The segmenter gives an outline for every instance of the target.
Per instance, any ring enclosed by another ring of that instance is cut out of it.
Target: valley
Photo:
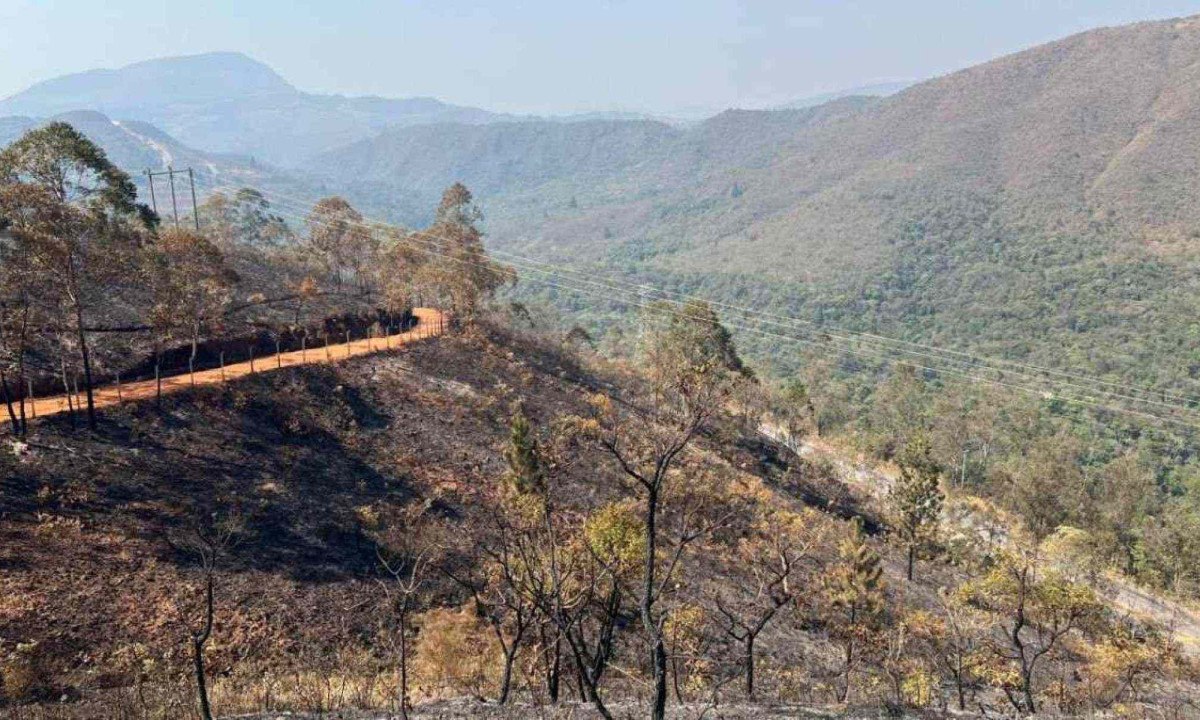
[[[441,7],[454,32],[432,51],[421,75],[506,110],[407,93],[393,97],[300,89],[343,66],[296,56],[327,52],[325,44],[277,55],[283,35],[263,36],[262,52],[308,70],[294,83],[240,51],[165,57],[42,79],[0,100],[0,716],[17,720],[282,718],[1200,718],[1200,15],[1100,26],[948,72],[865,74],[845,91],[797,93],[785,74],[811,74],[797,59],[829,47],[792,42],[802,33],[843,37],[822,14],[750,27],[779,9],[736,4],[671,14],[672,25],[707,17],[718,31],[737,31],[713,56],[730,70],[693,80],[747,98],[749,106],[700,115],[601,102],[627,58],[609,54],[602,69],[555,44],[561,67],[537,70],[566,99],[583,83],[597,98],[579,112],[520,112],[506,64],[542,52],[540,34],[499,31],[506,17]],[[401,22],[387,39],[397,57],[423,41]],[[584,11],[560,8],[532,20],[549,29]],[[360,66],[366,88],[401,71]],[[636,79],[681,72],[666,55]],[[480,68],[490,43],[522,42]],[[476,57],[466,83],[450,68]]]

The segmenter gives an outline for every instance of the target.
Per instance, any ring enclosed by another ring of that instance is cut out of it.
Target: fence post
[[[306,341],[307,337],[305,332],[305,334],[302,338],[302,363],[306,363]]]
[[[162,392],[161,375],[161,361],[156,359],[155,368],[156,405],[161,405]]]
[[[255,374],[254,355],[254,349],[253,344],[250,348],[250,370],[251,374]]]
[[[275,339],[276,350],[277,364],[277,369],[282,369],[281,358],[281,349],[280,338],[277,336]]]
[[[226,375],[224,357],[225,356],[224,351],[221,351],[219,357],[219,362],[220,366],[222,383],[226,383]]]
[[[189,357],[189,374],[190,384],[193,388],[195,387],[194,366],[194,358]]]

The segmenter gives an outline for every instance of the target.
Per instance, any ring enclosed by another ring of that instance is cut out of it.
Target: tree
[[[506,479],[516,492],[543,498],[547,493],[545,464],[538,440],[521,404],[517,403],[514,407],[510,425],[510,434],[508,446],[504,452],[504,458],[508,466]]]
[[[885,616],[886,604],[881,558],[869,545],[860,522],[856,520],[851,536],[842,542],[839,548],[839,561],[825,576],[823,588],[823,606],[827,628],[831,638],[842,647],[842,685],[838,693],[838,700],[845,703],[850,696],[853,674],[863,661],[863,656],[867,649],[877,644]]]
[[[554,627],[554,655],[549,659],[548,682],[552,698],[557,696],[557,646],[564,641],[575,666],[580,698],[591,703],[602,717],[612,720],[612,715],[602,700],[601,683],[614,649],[616,626],[620,617],[626,578],[640,565],[644,534],[634,515],[624,506],[605,506],[584,519],[561,510],[551,502],[544,502],[540,520],[521,532],[508,536],[514,541],[514,552],[523,570],[520,576],[524,591],[537,609]]]
[[[816,412],[808,386],[801,378],[793,378],[783,388],[779,395],[779,408],[777,413],[780,418],[789,443],[796,444],[804,437],[806,429],[816,425]]]
[[[509,443],[503,454],[509,469],[505,476],[510,492],[509,503],[501,502],[500,512],[494,516],[490,533],[482,534],[472,541],[484,556],[477,573],[461,576],[449,569],[444,570],[454,581],[471,593],[478,616],[484,618],[492,629],[503,654],[503,670],[497,703],[506,704],[510,694],[514,664],[535,618],[535,605],[528,592],[527,566],[522,560],[520,534],[537,526],[536,512],[530,514],[522,501],[531,497],[544,513],[550,511],[544,458],[533,429],[520,403],[515,403],[512,416]]]
[[[212,720],[206,675],[205,648],[213,633],[215,614],[215,588],[220,564],[236,542],[240,529],[235,517],[220,517],[216,513],[209,515],[202,515],[192,528],[176,540],[167,539],[175,547],[194,556],[199,563],[201,576],[202,599],[201,621],[190,630],[190,645],[199,711],[202,720]]]
[[[344,199],[336,196],[321,199],[314,205],[307,218],[308,232],[307,243],[310,251],[336,285],[340,286],[346,283],[356,283],[360,292],[368,289],[364,271],[373,261],[379,245],[373,231],[366,226],[363,216]]]
[[[156,243],[149,248],[150,280],[154,302],[151,314],[153,326],[169,328],[185,327],[190,343],[189,370],[193,370],[201,335],[205,325],[217,319],[232,300],[231,290],[239,278],[226,263],[224,255],[205,235],[190,230],[168,229],[160,233]]]
[[[985,636],[985,619],[979,611],[963,601],[960,595],[942,590],[938,596],[938,615],[930,617],[928,622],[913,626],[914,634],[922,643],[932,662],[953,684],[958,707],[961,712],[966,710],[968,693],[974,694],[987,662]]]
[[[1080,515],[1084,502],[1084,479],[1080,467],[1078,441],[1063,431],[1057,435],[1037,438],[1024,452],[1023,457],[1012,461],[1015,466],[1008,475],[1010,482],[1007,489],[1008,504],[1019,513],[1036,540],[1040,541],[1054,532],[1059,526]]]
[[[768,510],[765,517],[758,518],[750,535],[741,539],[733,559],[735,566],[732,585],[725,599],[718,590],[714,601],[724,634],[742,646],[745,690],[747,698],[753,699],[755,690],[755,645],[759,636],[780,611],[793,602],[797,591],[792,579],[801,561],[807,554],[814,540],[805,516],[786,510]]]
[[[1093,712],[1108,710],[1118,703],[1141,700],[1148,684],[1169,675],[1174,653],[1170,642],[1155,630],[1136,626],[1130,622],[1117,622],[1102,633],[1096,642],[1088,644],[1085,650],[1087,662],[1079,671],[1083,688]]]
[[[18,242],[3,228],[3,218],[0,218],[0,386],[14,434],[23,435],[27,432],[26,397],[28,384],[26,377],[26,365],[31,343],[34,324],[40,320],[39,308],[34,304],[40,282],[28,261],[27,248]],[[10,378],[15,378],[15,393],[9,386]],[[18,396],[18,408],[14,408],[13,394]]]
[[[137,204],[135,187],[127,175],[110,162],[101,149],[68,124],[56,122],[29,132],[0,153],[0,222],[35,272],[40,273],[40,285],[72,331],[84,372],[89,426],[95,430],[92,357],[87,329],[95,311],[115,306],[112,290],[130,281],[131,260],[142,238],[140,230],[153,227],[158,221],[146,206]]]
[[[228,249],[238,245],[258,250],[274,248],[290,233],[283,218],[272,212],[269,201],[257,190],[250,188],[242,188],[231,194],[218,191],[209,195],[198,209],[203,227],[223,248]]]
[[[1039,571],[1037,556],[1006,552],[986,576],[966,584],[959,590],[969,602],[992,613],[1002,633],[1003,639],[996,642],[996,654],[1013,665],[1017,673],[1016,687],[1003,686],[1008,698],[1017,712],[1032,714],[1038,712],[1037,691],[1037,672],[1042,660],[1059,647],[1063,639],[1097,614],[1101,607],[1091,589],[1068,581],[1056,573]]]
[[[89,426],[95,430],[96,420],[94,406],[92,356],[89,340],[90,324],[96,315],[115,306],[113,289],[131,280],[128,275],[139,241],[137,234],[129,228],[89,214],[73,205],[61,202],[54,193],[40,186],[19,183],[0,186],[0,216],[5,218],[6,232],[14,246],[14,253],[25,258],[30,272],[37,276],[37,288],[44,305],[68,330],[60,336],[64,344],[75,343],[84,371]]]
[[[1144,465],[1136,454],[1127,454],[1110,461],[1101,470],[1094,504],[1098,515],[1098,532],[1125,572],[1130,575],[1134,574],[1138,559],[1141,530],[1147,517],[1158,501],[1159,491],[1152,471]]]
[[[929,415],[927,386],[924,380],[912,366],[900,364],[896,366],[885,382],[880,385],[873,395],[871,411],[866,417],[872,449],[882,458],[891,460],[915,435],[927,433],[929,425]]]
[[[437,545],[431,537],[431,529],[418,512],[405,512],[385,529],[377,541],[376,554],[384,575],[379,584],[392,611],[396,624],[395,634],[398,647],[399,682],[397,696],[400,718],[407,720],[411,706],[409,692],[409,678],[410,644],[413,631],[411,619],[418,606],[419,595],[428,580],[428,572],[436,561]]]
[[[0,152],[0,184],[28,184],[43,188],[61,203],[72,204],[98,214],[113,217],[137,216],[145,226],[154,226],[158,221],[146,205],[136,203],[136,189],[130,177],[111,162],[102,149],[66,122],[53,122],[29,132]]]
[[[940,522],[944,496],[940,488],[941,469],[933,459],[931,446],[923,434],[912,439],[899,456],[900,475],[891,493],[891,499],[896,519],[896,529],[907,550],[907,579],[912,582],[914,575],[914,567],[917,556],[935,540]]]
[[[421,281],[445,295],[455,316],[470,323],[478,311],[481,301],[516,278],[511,268],[495,262],[488,257],[482,242],[482,234],[477,225],[482,219],[482,214],[474,204],[471,192],[462,183],[455,183],[444,192],[432,225],[416,240],[427,246],[432,242],[431,257],[422,267]]]
[[[667,656],[663,628],[668,615],[658,605],[687,544],[709,531],[704,526],[684,526],[674,539],[674,549],[660,569],[660,544],[663,540],[660,522],[666,483],[680,457],[728,398],[733,377],[744,370],[727,332],[706,304],[696,303],[679,313],[671,305],[653,305],[644,318],[639,360],[648,384],[645,394],[623,410],[606,397],[595,397],[593,416],[580,424],[581,429],[612,457],[641,499],[645,535],[644,562],[638,606],[650,647],[650,665],[653,674],[652,719],[663,720],[667,693]]]

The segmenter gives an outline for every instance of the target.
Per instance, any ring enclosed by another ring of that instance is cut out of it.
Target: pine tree
[[[546,489],[544,464],[540,447],[535,434],[521,404],[517,403],[514,408],[510,426],[509,446],[504,450],[504,457],[509,467],[507,479],[515,490],[523,494],[544,494]]]
[[[861,662],[863,654],[877,639],[886,611],[881,557],[869,546],[860,521],[856,519],[853,535],[840,545],[838,563],[825,579],[824,596],[827,618],[826,622],[832,638],[843,648],[843,686],[839,692],[839,700],[844,703],[849,696],[853,671]]]
[[[891,499],[896,517],[896,529],[907,550],[907,579],[913,581],[916,556],[935,539],[939,524],[945,495],[940,490],[940,468],[933,458],[930,444],[924,436],[916,436],[899,456],[900,476],[891,494]]]

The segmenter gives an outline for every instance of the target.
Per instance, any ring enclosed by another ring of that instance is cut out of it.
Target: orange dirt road
[[[398,348],[402,345],[441,334],[446,317],[441,311],[431,308],[415,308],[413,312],[419,322],[411,329],[391,336],[362,339],[349,342],[255,358],[253,365],[248,361],[226,365],[223,369],[218,368],[161,378],[163,394],[185,391],[194,387],[220,384],[247,375],[307,364],[333,363],[350,358]],[[97,387],[94,391],[95,408],[99,409],[137,400],[150,399],[156,397],[156,382],[152,379],[125,384]],[[26,404],[26,411],[31,419],[66,413],[68,409],[67,395],[54,395]],[[86,412],[86,396],[81,389],[75,410]]]

